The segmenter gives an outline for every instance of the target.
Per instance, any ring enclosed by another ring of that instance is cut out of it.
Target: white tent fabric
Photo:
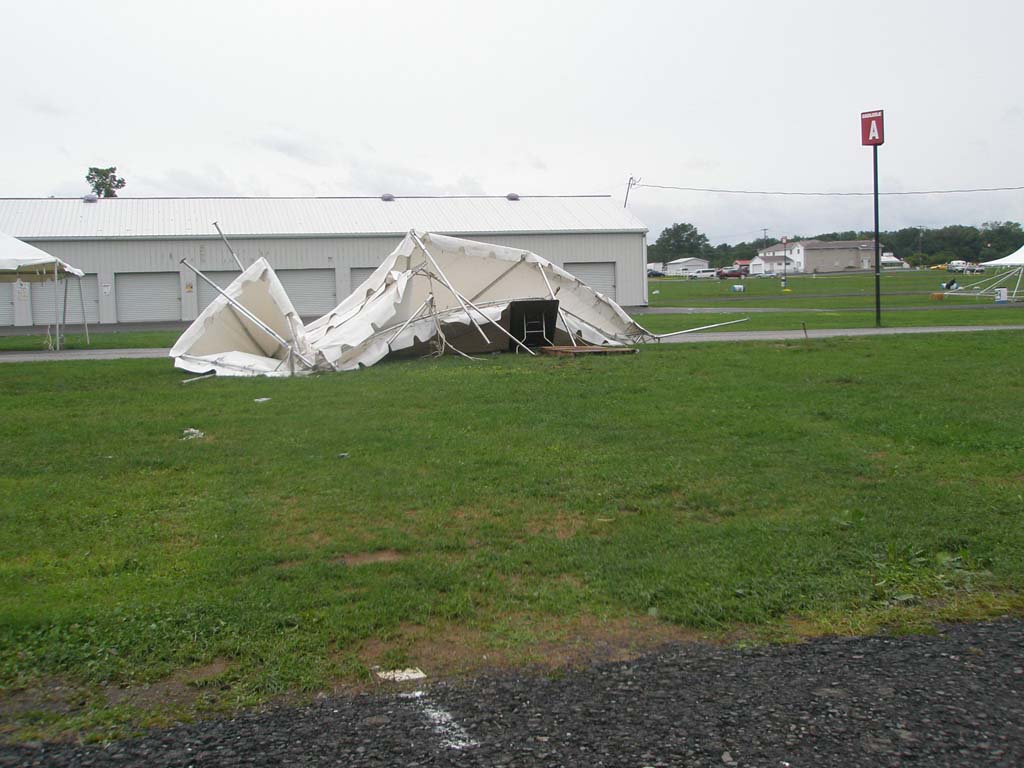
[[[61,278],[71,275],[82,277],[84,272],[43,251],[6,234],[0,232],[0,282],[14,282],[18,280],[25,282],[41,282],[54,279],[56,265],[56,274]]]
[[[1003,266],[1007,267],[1020,266],[1024,266],[1024,246],[1013,253],[999,259],[983,262],[983,265],[998,267]]]
[[[412,230],[388,258],[336,308],[304,328],[271,267],[262,258],[247,269],[195,321],[170,351],[177,367],[190,371],[226,375],[293,375],[328,370],[350,370],[372,365],[392,353],[451,349],[461,355],[509,348],[511,344],[526,348],[509,329],[512,304],[523,300],[558,300],[554,343],[617,346],[656,338],[632,320],[614,301],[593,290],[561,268],[532,252]]]

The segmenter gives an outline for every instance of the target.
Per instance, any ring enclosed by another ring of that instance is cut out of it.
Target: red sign
[[[884,123],[883,110],[877,110],[868,112],[861,113],[861,131],[862,145],[869,146],[876,146],[884,143]]]

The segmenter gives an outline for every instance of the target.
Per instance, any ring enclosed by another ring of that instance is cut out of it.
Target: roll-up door
[[[350,292],[354,291],[357,288],[376,271],[376,267],[355,267],[350,269]]]
[[[67,299],[66,323],[75,324],[82,324],[82,298],[83,296],[87,322],[96,324],[99,320],[99,301],[97,276],[93,274],[82,277],[81,281],[82,297],[79,292],[78,278],[70,277],[59,282],[57,289],[57,306],[61,324],[65,321],[64,308],[65,294]],[[55,320],[54,305],[54,287],[53,282],[31,284],[32,321],[34,325],[44,325],[53,324]]]
[[[577,262],[575,263],[564,263],[563,268],[575,276],[594,290],[613,300],[616,298],[615,262]]]
[[[196,277],[197,289],[198,310],[202,312],[219,294],[214,288],[200,278]],[[226,288],[241,272],[237,271],[217,271],[203,272],[203,274],[221,288]]]
[[[120,273],[115,275],[115,286],[117,317],[118,322],[140,322],[181,320],[180,278],[177,272],[156,272],[152,273]]]
[[[289,270],[277,270],[276,273],[293,305],[301,316],[308,317],[317,316],[327,313],[336,306],[335,269],[291,269]]]
[[[13,283],[0,283],[0,326],[9,326],[14,324],[13,287]]]

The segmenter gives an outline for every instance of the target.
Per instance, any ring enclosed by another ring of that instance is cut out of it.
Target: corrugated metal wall
[[[179,319],[194,319],[208,300],[207,290],[180,260],[184,259],[205,272],[237,273],[237,266],[220,240],[181,239],[177,240],[126,240],[30,241],[92,275],[98,284],[99,321],[104,323],[131,320]],[[264,256],[276,270],[317,270],[318,278],[328,282],[333,272],[334,286],[322,286],[321,297],[333,290],[333,302],[349,294],[358,283],[360,270],[379,264],[402,239],[396,237],[280,238],[232,240],[232,245],[245,265]],[[489,235],[478,240],[533,251],[561,266],[568,262],[614,262],[616,300],[625,306],[646,304],[646,244],[644,235],[636,233],[599,233],[589,234]],[[147,310],[143,294],[139,293],[146,281],[140,278],[124,278],[125,274],[159,273],[148,290],[156,291]],[[4,297],[0,294],[0,324],[6,324],[3,306]],[[175,279],[179,285],[173,297],[169,296]],[[118,296],[124,290],[132,294],[127,297]]]

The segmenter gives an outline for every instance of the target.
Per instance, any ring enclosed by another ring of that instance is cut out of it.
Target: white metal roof
[[[217,221],[227,236],[242,237],[401,235],[413,228],[449,234],[628,232],[646,233],[646,226],[619,204],[607,196],[525,197],[514,201],[503,197],[397,197],[388,203],[380,198],[107,198],[90,203],[80,198],[0,198],[0,231],[27,240],[216,237],[212,222]]]

